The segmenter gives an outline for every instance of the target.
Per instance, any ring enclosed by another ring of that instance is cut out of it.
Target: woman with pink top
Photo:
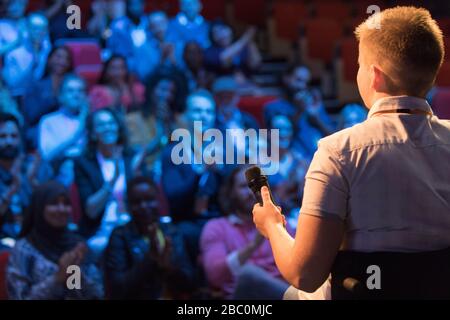
[[[92,89],[89,96],[90,98],[91,107],[93,111],[107,107],[111,107],[117,111],[127,112],[134,109],[138,109],[145,102],[145,86],[133,78],[129,73],[125,58],[118,55],[113,55],[109,60],[105,62],[102,74],[98,83]]]
[[[253,224],[252,215],[252,208],[255,202],[254,196],[248,187],[244,174],[246,166],[234,170],[229,177],[222,191],[222,202],[224,211],[227,215],[220,218],[213,219],[207,223],[203,230],[200,243],[202,262],[208,283],[211,289],[225,299],[281,299],[289,285],[282,279],[274,260],[269,242],[262,237]]]

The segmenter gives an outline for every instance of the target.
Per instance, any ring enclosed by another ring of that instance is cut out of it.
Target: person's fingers
[[[270,199],[270,194],[269,190],[267,186],[263,186],[261,189],[261,194],[263,202],[263,206],[264,206],[272,204],[271,197]]]

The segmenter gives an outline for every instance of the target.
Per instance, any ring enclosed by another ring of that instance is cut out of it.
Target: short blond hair
[[[387,9],[370,17],[355,30],[355,35],[360,43],[382,68],[387,77],[389,94],[425,95],[434,84],[438,72],[443,62],[445,53],[443,34],[437,23],[431,16],[430,12],[426,9],[407,6],[401,6]]]

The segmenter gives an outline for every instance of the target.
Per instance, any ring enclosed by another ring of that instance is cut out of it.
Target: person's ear
[[[370,71],[371,87],[375,92],[385,92],[386,86],[385,79],[385,75],[384,73],[379,67],[375,65],[371,65],[370,67]]]

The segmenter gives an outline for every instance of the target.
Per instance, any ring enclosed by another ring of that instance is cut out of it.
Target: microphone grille
[[[247,182],[249,183],[253,180],[261,176],[261,170],[259,167],[255,166],[253,166],[245,171],[245,174]]]

